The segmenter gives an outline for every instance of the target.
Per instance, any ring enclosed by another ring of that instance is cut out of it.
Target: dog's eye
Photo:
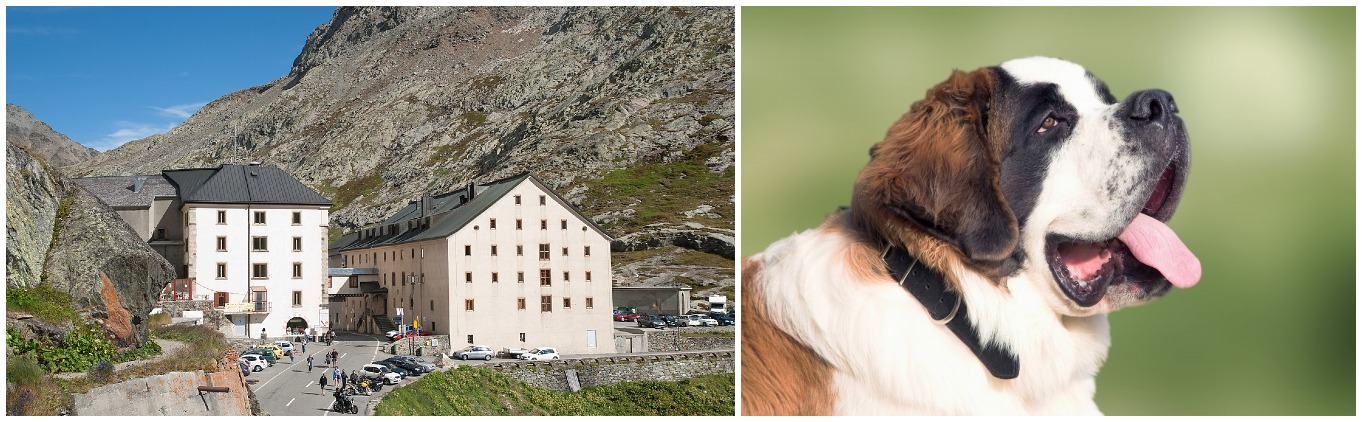
[[[1058,121],[1052,116],[1047,116],[1042,122],[1036,133],[1044,133],[1058,124]]]

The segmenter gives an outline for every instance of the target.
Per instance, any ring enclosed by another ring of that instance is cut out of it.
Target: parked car
[[[622,313],[614,315],[614,320],[618,322],[634,322],[639,318],[638,314],[630,313]]]
[[[656,315],[640,317],[637,321],[640,328],[649,328],[664,329],[668,325],[666,321]]]
[[[488,346],[484,345],[476,345],[472,346],[469,346],[461,350],[451,353],[451,357],[463,360],[474,359],[490,360],[495,356],[496,352]]]
[[[413,375],[412,372],[407,370],[396,364],[392,362],[386,361],[375,361],[370,363],[380,365],[387,367],[390,371],[395,373],[399,375],[403,379],[407,378]]]
[[[732,318],[729,314],[723,313],[713,313],[709,316],[717,321],[719,326],[730,326],[736,324]]]
[[[292,342],[286,341],[280,340],[282,341],[275,341],[273,344],[278,347],[282,350],[285,356],[292,356],[295,350]]]
[[[419,376],[428,372],[421,366],[405,360],[395,359],[397,357],[390,357],[379,362],[393,365],[407,372],[408,375],[415,376]]]
[[[276,359],[281,359],[284,355],[283,349],[277,345],[272,343],[266,343],[254,346],[255,348],[259,348],[268,350],[272,351]]]
[[[403,332],[410,331],[414,331],[415,329],[413,325],[409,324],[404,326],[401,326],[397,329],[388,331],[384,334],[386,338],[393,339],[399,334]]]
[[[423,330],[413,330],[408,332],[404,334],[399,334],[393,337],[393,341],[400,340],[406,338],[422,336],[430,336],[435,334],[431,331]]]
[[[684,326],[682,319],[674,315],[664,314],[658,315],[668,326],[675,327]]]
[[[677,318],[681,321],[683,326],[699,326],[703,325],[699,315],[689,314],[691,315],[683,315]]]
[[[408,362],[419,367],[423,372],[427,373],[435,371],[438,368],[433,364],[411,356],[403,355],[391,356],[388,360],[400,360]]]
[[[561,358],[555,348],[549,347],[539,347],[541,348],[536,348],[520,355],[518,359],[525,360],[556,360]]]
[[[383,365],[375,364],[365,364],[360,370],[361,375],[368,379],[377,381],[385,384],[392,385],[398,384],[402,378],[400,375],[392,371]]]
[[[249,371],[254,372],[258,372],[264,370],[268,365],[261,355],[253,354],[246,354],[239,357],[239,362],[245,363]]]
[[[260,348],[252,348],[241,351],[241,355],[254,354],[259,356],[266,360],[269,366],[273,366],[277,360],[272,350],[268,349]]]

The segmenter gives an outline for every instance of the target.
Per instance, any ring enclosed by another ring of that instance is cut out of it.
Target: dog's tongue
[[[1157,270],[1174,285],[1180,288],[1187,288],[1197,284],[1201,275],[1201,266],[1199,261],[1179,238],[1167,225],[1148,215],[1141,213],[1135,219],[1118,237],[1128,248],[1137,260]]]

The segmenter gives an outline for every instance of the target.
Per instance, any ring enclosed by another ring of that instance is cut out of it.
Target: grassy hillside
[[[575,393],[561,392],[529,385],[487,368],[462,366],[451,370],[429,374],[413,384],[387,393],[374,411],[380,416],[419,415],[708,415],[726,416],[735,414],[735,374],[706,375],[675,382],[640,382],[590,387]]]

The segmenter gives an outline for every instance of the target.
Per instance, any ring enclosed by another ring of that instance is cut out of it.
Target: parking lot
[[[297,354],[291,364],[288,356],[283,357],[273,366],[247,376],[247,380],[255,380],[252,387],[263,410],[272,416],[301,416],[338,415],[330,410],[334,400],[333,393],[336,387],[329,375],[332,368],[325,367],[323,355],[334,350],[338,353],[338,364],[334,366],[343,370],[347,375],[353,370],[357,371],[365,364],[393,356],[382,349],[391,342],[376,335],[340,333],[330,348],[323,343],[307,343],[306,354],[301,351],[302,343],[293,343]],[[358,395],[352,398],[363,414],[371,396]],[[314,366],[309,373],[306,361],[306,355],[314,355]],[[319,383],[322,374],[328,374],[325,390]],[[410,377],[401,381],[398,386],[410,383],[420,377]],[[396,386],[384,386],[383,393]],[[428,362],[433,359],[425,358]]]

